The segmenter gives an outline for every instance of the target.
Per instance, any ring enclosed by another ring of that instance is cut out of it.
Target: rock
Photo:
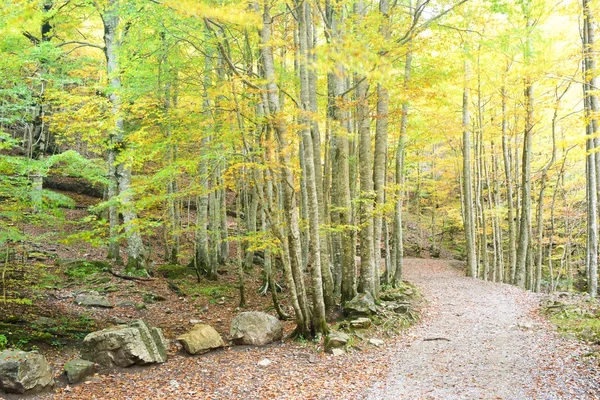
[[[30,393],[36,393],[54,384],[53,373],[49,365],[44,356],[36,352],[27,352],[15,350],[6,350],[0,353],[0,389],[7,393],[15,393],[19,394]]]
[[[198,324],[193,326],[192,330],[178,337],[177,340],[180,341],[187,353],[192,354],[201,354],[217,348],[223,347],[224,343],[221,337],[217,331],[209,325],[203,324]]]
[[[345,354],[345,352],[344,350],[339,348],[334,348],[336,349],[332,349],[331,354],[335,357],[341,356],[341,355]]]
[[[369,315],[373,314],[377,312],[375,301],[371,294],[368,292],[358,294],[351,300],[344,304],[344,312],[348,315]]]
[[[385,305],[385,307],[389,309],[394,311],[395,313],[402,314],[407,314],[410,310],[412,305],[408,302],[390,302]]]
[[[124,308],[134,308],[136,307],[136,303],[134,301],[130,301],[128,300],[126,301],[118,302],[117,307]]]
[[[147,308],[145,304],[143,303],[139,303],[135,305],[136,310],[141,311],[141,310],[145,310]]]
[[[78,383],[82,381],[87,377],[94,374],[95,370],[94,363],[90,361],[79,359],[75,359],[67,362],[64,367],[64,371],[68,381],[71,384]]]
[[[84,338],[82,352],[82,358],[87,360],[96,362],[101,365],[107,367],[117,366],[126,367],[136,364],[141,365],[151,363],[161,363],[167,360],[166,350],[168,345],[162,333],[161,329],[149,326],[142,320],[131,321],[128,325],[121,325],[91,333]]]
[[[348,335],[342,332],[338,331],[333,331],[326,337],[325,344],[325,351],[330,352],[334,349],[343,347],[347,344],[350,339]]]
[[[118,325],[122,325],[127,324],[127,321],[117,316],[115,316],[111,318],[112,322]]]
[[[160,295],[155,294],[151,292],[147,292],[142,295],[143,299],[145,303],[152,304],[157,301],[164,301],[167,299],[166,298]]]
[[[350,322],[351,327],[355,328],[356,329],[366,329],[370,327],[371,326],[371,322],[370,318],[362,317],[357,319]]]
[[[57,321],[51,318],[41,316],[37,318],[37,319],[33,321],[33,324],[38,326],[41,327],[54,327],[58,325]]]
[[[202,320],[198,319],[190,319],[189,322],[190,324],[194,325],[202,323]]]
[[[268,359],[263,359],[257,363],[257,365],[264,368],[267,367],[273,363]]]
[[[380,295],[380,299],[383,301],[391,301],[404,300],[405,296],[405,294],[399,290],[397,289],[393,289],[388,291],[384,292]]]
[[[377,347],[383,346],[385,342],[383,340],[374,338],[372,338],[368,340],[368,344],[369,343]]]
[[[169,384],[172,388],[177,389],[181,386],[180,385],[177,380],[173,380],[169,381]]]
[[[97,307],[112,308],[113,306],[105,297],[100,295],[96,292],[89,292],[91,293],[77,295],[75,299],[75,303],[82,306],[93,307]]]
[[[233,318],[231,325],[230,331],[233,341],[237,344],[245,344],[249,345],[262,346],[277,340],[281,340],[283,336],[283,326],[277,318],[271,315],[261,312],[242,312]]]

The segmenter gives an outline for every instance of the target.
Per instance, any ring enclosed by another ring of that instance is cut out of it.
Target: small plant
[[[0,335],[0,351],[5,349],[7,347],[8,341],[7,337],[5,335],[1,334]]]
[[[83,279],[98,273],[107,271],[109,267],[108,263],[101,261],[76,260],[67,263],[66,266],[65,273],[68,277],[76,279]]]
[[[25,348],[25,347],[29,342],[29,340],[24,338],[20,339],[15,343],[14,347],[21,350]]]

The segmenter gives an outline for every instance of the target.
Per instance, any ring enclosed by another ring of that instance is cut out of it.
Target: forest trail
[[[597,373],[580,356],[585,353],[584,345],[563,338],[545,321],[535,313],[542,296],[509,285],[487,282],[465,277],[458,271],[452,269],[447,261],[410,259],[406,263],[405,277],[422,289],[424,297],[430,302],[423,321],[410,332],[412,337],[398,345],[386,382],[372,389],[365,398],[373,400],[382,399],[599,399],[600,393]]]

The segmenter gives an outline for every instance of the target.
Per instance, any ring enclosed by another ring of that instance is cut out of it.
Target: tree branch
[[[67,45],[76,44],[80,46],[78,47],[91,47],[99,49],[103,51],[105,50],[105,47],[103,46],[87,42],[79,41],[67,41],[69,42],[64,42],[57,45],[56,47],[62,47]]]

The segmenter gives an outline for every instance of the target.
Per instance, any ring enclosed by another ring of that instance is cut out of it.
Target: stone
[[[370,327],[371,326],[371,322],[370,318],[362,317],[357,319],[350,322],[351,327],[355,328],[356,329],[366,329]]]
[[[111,318],[111,320],[112,322],[118,325],[122,325],[127,324],[127,321],[117,316],[115,316]]]
[[[346,315],[362,315],[362,316],[374,314],[377,310],[374,298],[369,292],[358,294],[351,300],[344,304],[344,311]]]
[[[30,393],[37,393],[54,384],[53,373],[47,361],[44,356],[36,352],[27,352],[15,350],[6,350],[0,353],[0,389],[7,393],[15,393],[19,394]]]
[[[372,338],[368,340],[368,344],[369,343],[377,347],[383,346],[385,342],[383,340],[374,338]]]
[[[341,356],[341,355],[345,354],[345,352],[344,350],[339,348],[334,348],[336,349],[332,349],[331,354],[335,357]]]
[[[105,297],[100,295],[96,292],[92,292],[88,293],[78,294],[75,299],[75,303],[82,306],[95,307],[112,308],[113,306]]]
[[[179,336],[177,340],[181,342],[186,352],[193,355],[205,353],[213,349],[219,348],[224,346],[224,342],[218,332],[214,328],[209,325],[203,324],[197,324],[188,332]]]
[[[202,323],[202,320],[198,319],[190,319],[189,322],[190,324],[194,325]]]
[[[258,346],[262,346],[275,341],[283,339],[283,327],[280,321],[275,317],[266,313],[265,312],[242,312],[234,317],[231,324],[230,333],[234,343]]]
[[[345,346],[350,339],[349,335],[339,331],[333,331],[326,337],[325,344],[325,351],[330,352],[336,348],[341,348]]]
[[[380,299],[383,301],[399,301],[397,300],[403,301],[406,296],[403,291],[401,291],[398,289],[393,289],[384,292],[380,295]]]
[[[121,325],[90,333],[83,339],[82,358],[86,360],[93,361],[105,367],[119,366],[126,367],[136,364],[140,365],[165,362],[167,358],[166,352],[168,344],[164,337],[161,329],[148,326],[142,319],[132,321],[126,325]]]
[[[395,313],[402,314],[408,314],[411,308],[411,304],[408,302],[403,302],[397,301],[399,302],[390,302],[385,304],[385,307],[390,310],[394,311]]]
[[[157,301],[164,301],[167,299],[164,297],[151,292],[147,292],[142,295],[143,299],[145,303],[152,304]]]
[[[118,302],[117,307],[124,308],[134,308],[136,307],[136,303],[134,301],[130,301],[128,300],[126,301]]]
[[[79,359],[74,359],[67,362],[64,367],[64,371],[68,381],[71,384],[79,383],[89,376],[93,375],[95,371],[95,364],[91,361]]]
[[[38,326],[41,327],[54,327],[58,325],[57,321],[51,318],[41,316],[37,318],[37,319],[33,321],[33,324]]]
[[[264,368],[267,367],[273,363],[268,359],[263,359],[257,363],[257,365]]]

